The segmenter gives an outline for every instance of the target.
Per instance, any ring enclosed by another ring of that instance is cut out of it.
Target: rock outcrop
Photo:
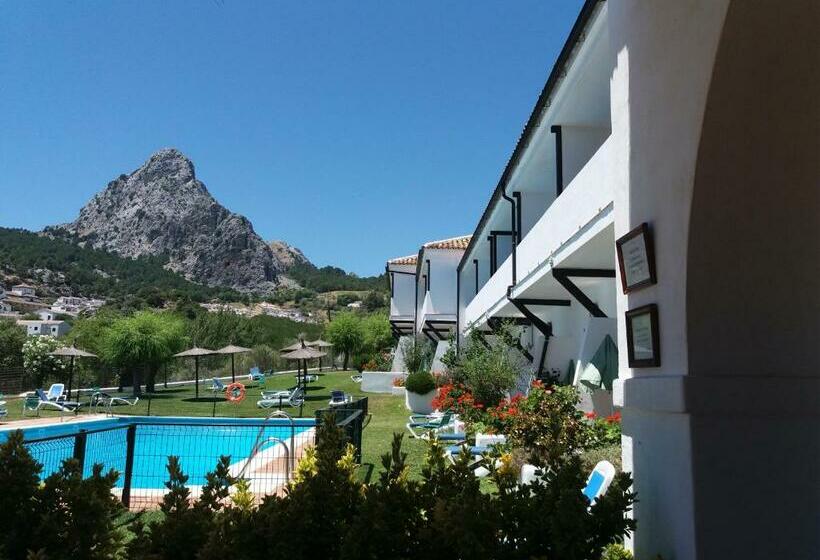
[[[167,267],[193,281],[211,286],[223,286],[246,292],[268,293],[287,280],[281,276],[296,253],[304,258],[297,250],[281,259],[257,234],[248,219],[221,206],[196,177],[193,163],[176,149],[163,149],[152,155],[145,164],[129,175],[120,175],[83,207],[77,219],[71,223],[46,228],[45,234],[69,239],[81,245],[113,252],[129,257],[148,255],[168,257]]]
[[[300,249],[296,248],[281,240],[275,240],[268,243],[272,251],[275,258],[281,265],[285,272],[294,266],[300,264],[309,264],[309,260],[305,256]]]

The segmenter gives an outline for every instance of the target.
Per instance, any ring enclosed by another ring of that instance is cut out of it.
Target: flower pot
[[[432,402],[437,393],[436,388],[426,394],[422,395],[417,394],[410,391],[405,391],[405,400],[406,408],[412,412],[418,414],[430,414],[433,410]]]
[[[405,395],[405,387],[399,386],[392,386],[391,391],[393,396],[400,396]]]

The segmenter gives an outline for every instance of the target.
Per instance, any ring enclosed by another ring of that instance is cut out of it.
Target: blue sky
[[[363,275],[381,273],[385,259],[414,252],[422,242],[472,232],[580,8],[581,0],[529,1],[292,1],[242,2],[235,0],[49,2],[0,0],[0,225],[32,229],[72,220],[85,202],[117,175],[133,171],[160,147],[177,147],[195,162],[198,177],[224,206],[249,218],[263,239],[283,239],[301,248],[317,265],[333,264]]]

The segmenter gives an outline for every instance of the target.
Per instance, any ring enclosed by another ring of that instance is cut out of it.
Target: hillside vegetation
[[[0,227],[0,272],[12,279],[31,282],[47,291],[108,299],[137,298],[158,303],[165,299],[189,298],[195,301],[203,301],[215,298],[228,300],[239,299],[239,295],[233,290],[207,287],[187,280],[181,276],[164,268],[165,260],[157,257],[124,258],[106,251],[84,248],[66,241],[46,237],[25,230]]]
[[[299,283],[303,287],[320,293],[334,291],[377,291],[384,292],[388,290],[386,274],[377,276],[361,277],[337,267],[327,266],[319,268],[310,263],[297,263],[287,271],[287,275]]]

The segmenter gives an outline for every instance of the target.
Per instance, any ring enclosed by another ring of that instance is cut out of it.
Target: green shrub
[[[483,335],[476,329],[471,331],[460,352],[455,351],[453,344],[442,360],[447,368],[446,375],[453,384],[463,384],[472,394],[476,402],[485,407],[495,406],[504,398],[505,394],[513,388],[523,365],[513,357],[514,353],[509,350],[513,347],[514,338],[509,328],[503,327],[496,332],[496,336],[489,342],[483,339]]]
[[[611,546],[635,529],[635,521],[626,516],[635,500],[629,474],[618,473],[607,491],[592,507],[582,492],[587,474],[577,456],[570,457],[532,484],[520,488],[506,469],[495,469],[493,459],[483,459],[495,485],[484,493],[466,452],[451,465],[438,442],[431,442],[420,480],[411,480],[400,433],[394,436],[391,452],[382,457],[383,471],[375,484],[359,483],[351,451],[342,431],[328,418],[318,429],[317,445],[300,462],[294,479],[281,494],[267,496],[259,507],[254,507],[248,485],[230,476],[230,458],[221,457],[214,472],[207,474],[201,497],[192,503],[185,476],[176,457],[169,457],[167,491],[161,504],[161,514],[146,525],[138,521],[131,525],[135,537],[125,546],[113,521],[122,510],[111,492],[117,473],[103,475],[98,465],[90,478],[82,480],[77,462],[69,460],[42,484],[38,482],[39,465],[32,460],[17,431],[0,448],[0,504],[0,558],[97,559],[127,557],[134,560],[219,560],[230,557],[252,560],[395,558],[414,559],[477,558],[602,560],[625,560],[619,548]]]
[[[513,445],[523,448],[528,451],[533,465],[556,468],[585,447],[588,441],[589,432],[583,414],[576,408],[580,399],[577,389],[571,386],[554,387],[545,387],[537,383],[531,390],[527,398],[518,402],[516,414],[512,416],[509,425],[509,438]]]
[[[14,430],[0,447],[0,508],[0,557],[15,560],[30,556],[57,560],[83,558],[95,560],[113,558],[121,547],[121,535],[115,528],[115,519],[122,511],[122,507],[111,492],[118,476],[114,470],[104,474],[101,465],[94,465],[90,477],[83,479],[79,465],[75,459],[65,460],[59,469],[40,483],[39,478],[42,468],[33,458],[24,444],[22,432]]]
[[[417,336],[412,338],[406,339],[402,342],[402,355],[406,370],[411,373],[429,370],[434,354],[434,348],[429,340],[421,336]]]
[[[632,552],[627,549],[622,545],[617,543],[608,545],[604,550],[600,560],[633,560],[634,558]]]
[[[407,391],[421,395],[425,395],[436,388],[435,378],[429,373],[423,372],[416,372],[408,375],[405,382],[405,387]]]

